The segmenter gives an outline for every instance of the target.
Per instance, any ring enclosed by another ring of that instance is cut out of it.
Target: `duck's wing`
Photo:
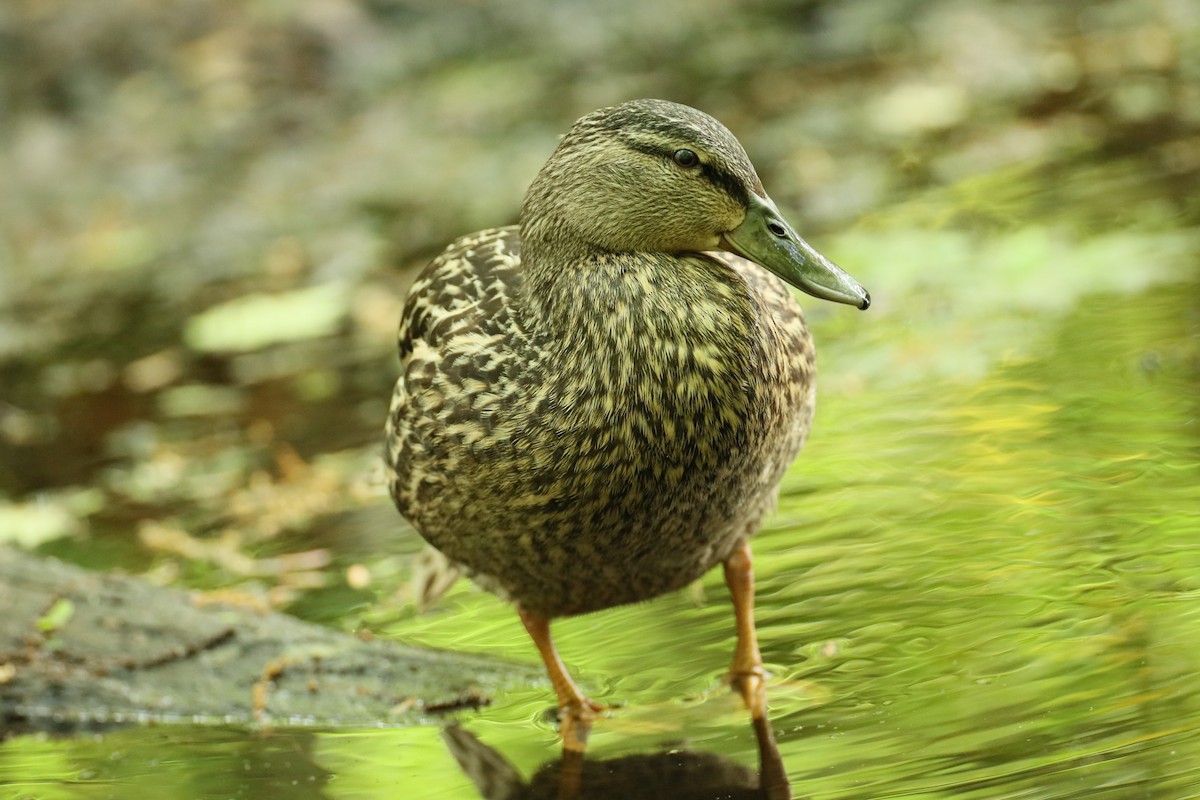
[[[521,284],[519,232],[515,226],[483,230],[456,240],[425,269],[414,282],[405,305],[398,334],[399,353],[402,363],[407,363],[419,343],[441,351],[450,339],[465,333],[493,334],[510,323],[510,300]]]
[[[497,411],[504,407],[500,397],[511,387],[504,377],[514,342],[521,338],[514,308],[522,283],[519,234],[515,227],[485,230],[457,240],[432,262],[414,282],[405,305],[398,336],[401,371],[393,392],[385,435],[390,490],[402,514],[428,537],[453,514],[438,498],[454,504],[442,487],[466,468],[461,462],[472,445],[493,436]]]

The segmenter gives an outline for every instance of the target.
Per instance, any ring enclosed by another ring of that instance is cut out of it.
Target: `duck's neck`
[[[698,253],[684,254],[599,247],[594,241],[617,242],[623,237],[605,227],[616,223],[600,217],[587,220],[587,234],[583,233],[577,206],[565,204],[557,193],[544,188],[541,174],[527,194],[520,227],[523,286],[522,311],[529,330],[541,330],[546,336],[599,348],[616,348],[635,358],[659,359],[661,353],[640,351],[695,347],[722,349],[722,360],[739,361],[748,342],[753,340],[756,309],[745,284],[727,264]]]
[[[609,377],[619,383],[638,374],[672,386],[691,381],[694,373],[713,383],[706,391],[722,393],[744,385],[760,357],[755,348],[756,308],[743,281],[726,264],[703,254],[615,253],[580,246],[548,248],[536,241],[522,243],[523,296],[521,305],[529,330],[539,332],[544,345],[564,358],[592,365],[608,364]]]
[[[523,218],[520,227],[522,272],[524,277],[523,306],[530,316],[530,321],[540,320],[554,326],[565,324],[580,311],[581,278],[585,278],[595,265],[609,260],[613,254],[589,243],[573,231],[567,223],[556,215],[542,213],[532,219]]]
[[[704,255],[675,256],[661,253],[590,254],[582,261],[553,264],[534,259],[526,276],[524,308],[538,317],[528,323],[536,350],[553,368],[539,367],[539,374],[554,374],[555,401],[563,418],[582,428],[595,425],[614,431],[607,435],[638,442],[645,452],[666,452],[676,459],[697,458],[711,464],[746,446],[762,413],[755,407],[763,362],[754,307],[743,284],[724,264]]]
[[[603,213],[604,209],[590,209],[589,193],[579,188],[590,185],[586,175],[579,174],[577,159],[560,155],[564,150],[563,144],[539,172],[527,191],[522,208],[520,227],[522,269],[530,304],[552,313],[569,310],[556,308],[559,303],[575,294],[575,285],[580,272],[588,270],[586,265],[614,256],[614,243],[623,241],[619,221]]]

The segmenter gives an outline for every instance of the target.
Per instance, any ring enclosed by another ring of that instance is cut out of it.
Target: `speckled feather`
[[[520,230],[512,226],[479,232],[454,241],[415,281],[406,304],[398,340],[403,370],[393,395],[386,433],[391,492],[400,511],[432,545],[463,566],[477,582],[546,617],[578,614],[649,598],[687,584],[724,559],[739,541],[751,535],[774,504],[779,479],[802,445],[813,411],[814,350],[799,308],[781,281],[749,261],[724,252],[612,252],[605,249],[572,247],[567,223],[541,225],[556,174],[549,164],[530,191]],[[751,189],[759,184],[735,139],[714,121],[716,147],[737,148],[723,169],[740,175]],[[538,247],[536,261],[522,259],[523,244]]]

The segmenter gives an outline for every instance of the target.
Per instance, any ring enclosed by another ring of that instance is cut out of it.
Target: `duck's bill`
[[[870,295],[857,281],[818,252],[800,237],[781,215],[772,200],[751,193],[750,207],[743,222],[737,228],[722,235],[721,240],[722,248],[755,262],[802,291],[817,298],[853,305],[864,310],[870,306]]]

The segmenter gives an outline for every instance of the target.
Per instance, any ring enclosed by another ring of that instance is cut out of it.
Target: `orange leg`
[[[522,622],[539,651],[556,694],[560,712],[564,751],[584,753],[592,722],[604,707],[587,698],[572,680],[554,646],[550,633],[549,618],[518,608]]]
[[[730,680],[733,688],[740,692],[750,711],[753,720],[765,719],[767,708],[765,688],[765,673],[757,640],[753,615],[754,603],[754,585],[753,558],[749,543],[743,540],[724,562],[724,577],[731,594],[735,615],[737,642],[733,661],[730,670]]]

